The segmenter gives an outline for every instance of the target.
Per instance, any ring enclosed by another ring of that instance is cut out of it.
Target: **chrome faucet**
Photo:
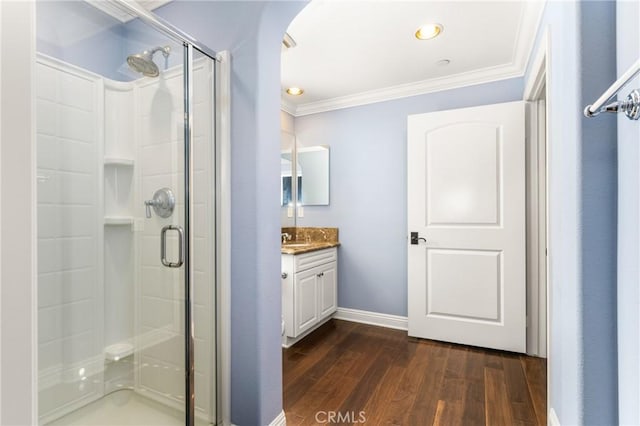
[[[283,233],[282,232],[281,237],[282,244],[284,244],[292,239],[292,235],[288,233]]]

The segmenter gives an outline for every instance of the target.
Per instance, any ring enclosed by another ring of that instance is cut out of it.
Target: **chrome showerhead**
[[[148,51],[145,51],[141,53],[129,55],[127,58],[127,62],[130,68],[135,71],[141,73],[145,76],[150,77],[157,77],[159,74],[159,69],[153,60],[153,56],[156,52],[161,51],[164,57],[168,58],[170,51],[170,46],[163,47],[156,47]]]

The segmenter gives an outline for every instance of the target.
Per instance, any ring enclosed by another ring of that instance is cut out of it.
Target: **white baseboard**
[[[551,426],[561,426],[561,424],[553,407],[551,407],[549,411],[548,420],[548,425]]]
[[[380,313],[339,307],[334,315],[335,319],[343,320],[390,328],[402,330],[408,330],[408,317]]]
[[[286,419],[284,410],[280,412],[280,414],[268,425],[271,426],[286,426]]]

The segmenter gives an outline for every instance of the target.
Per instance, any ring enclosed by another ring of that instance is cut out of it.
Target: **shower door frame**
[[[214,120],[213,145],[213,188],[215,192],[213,214],[214,246],[214,301],[213,306],[215,322],[214,329],[213,371],[215,395],[214,406],[214,424],[229,424],[230,406],[228,397],[230,389],[230,369],[229,365],[230,347],[229,309],[230,303],[228,283],[229,277],[228,263],[230,247],[228,219],[230,212],[228,165],[230,161],[228,154],[230,141],[229,136],[223,129],[229,129],[229,102],[223,103],[221,99],[228,99],[230,70],[229,65],[229,54],[223,52],[213,57],[194,45],[183,41],[184,138],[184,223],[185,309],[185,426],[195,426],[195,362],[194,303],[193,297],[194,291],[191,227],[193,220],[192,202],[193,190],[193,96],[194,80],[193,75],[194,51],[202,54],[214,62],[213,101]]]
[[[191,256],[191,248],[192,244],[191,231],[192,214],[191,209],[191,200],[193,176],[192,163],[192,109],[193,87],[193,46],[183,42],[184,59],[183,63],[184,123],[184,257],[184,278],[185,286],[184,293],[185,305],[184,309],[185,315],[184,321],[185,327],[184,333],[185,337],[184,347],[185,353],[185,426],[195,426],[195,386],[194,335],[193,310],[193,279]]]

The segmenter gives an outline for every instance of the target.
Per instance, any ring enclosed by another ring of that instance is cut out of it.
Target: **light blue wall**
[[[581,184],[582,232],[581,250],[582,260],[582,314],[584,365],[584,417],[586,422],[616,424],[618,419],[617,374],[617,305],[617,130],[616,116],[605,116],[595,120],[581,116],[582,132],[581,159],[582,180]],[[594,101],[616,78],[616,12],[615,1],[582,2],[579,15],[581,41],[580,50],[582,83],[581,88],[581,107]]]
[[[305,217],[297,219],[297,226],[317,226],[338,227],[340,240],[338,301],[340,307],[407,316],[407,250],[406,137],[407,115],[518,100],[522,98],[523,79],[517,78],[469,87],[299,117],[295,121],[297,143],[302,146],[325,144],[330,145],[330,206],[308,206],[304,208]]]
[[[640,337],[640,294],[638,289],[640,281],[640,190],[640,122],[627,120],[621,113],[618,117],[618,286],[618,309],[619,419],[621,424],[635,425],[640,423],[640,351],[638,335]],[[640,55],[640,2],[618,1],[617,6],[617,74],[621,75]],[[640,88],[640,77],[637,77],[627,88],[622,90],[618,98],[624,98],[631,89]]]
[[[549,123],[550,271],[551,275],[550,290],[550,403],[562,424],[617,424],[616,281],[616,129],[614,117],[601,116],[597,119],[587,119],[582,116],[582,108],[596,98],[615,78],[615,2],[564,2],[550,1],[546,7],[536,47],[544,30],[548,30],[551,41],[549,85]]]
[[[617,128],[615,116],[604,116],[594,120],[581,116],[582,137],[581,152],[581,232],[582,314],[584,367],[584,420],[589,423],[610,424],[617,423],[617,331],[617,288]],[[594,101],[616,78],[616,12],[615,1],[581,2],[579,17],[580,27],[581,107]]]

